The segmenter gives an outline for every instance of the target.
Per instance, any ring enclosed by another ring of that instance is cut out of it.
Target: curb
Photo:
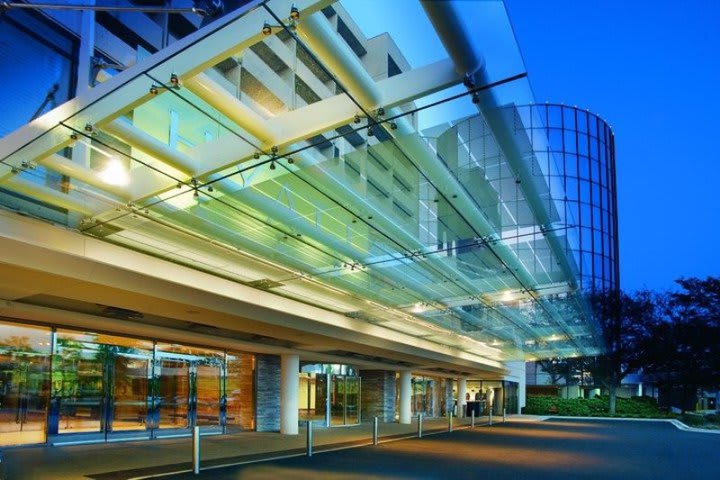
[[[688,432],[699,433],[720,434],[720,430],[713,430],[690,427],[676,419],[658,419],[636,418],[599,417],[589,417],[552,416],[548,417],[540,417],[542,421],[563,419],[578,420],[588,420],[611,421],[655,422],[665,422],[674,425],[677,429]]]

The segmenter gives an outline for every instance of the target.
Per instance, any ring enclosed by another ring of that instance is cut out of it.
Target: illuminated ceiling
[[[525,149],[527,120],[510,107],[492,108],[512,97],[525,104],[528,97],[513,96],[501,76],[483,80],[500,83],[496,89],[477,89],[477,106],[463,84],[465,69],[450,58],[375,81],[332,28],[331,1],[295,1],[301,16],[296,23],[288,19],[292,1],[272,0],[249,10],[238,10],[119,73],[101,72],[105,81],[0,141],[0,188],[44,205],[39,210],[8,201],[6,207],[78,229],[84,234],[408,334],[470,350],[494,346],[503,360],[598,353],[600,341],[578,288],[572,238],[549,190],[548,174]],[[486,2],[507,26],[506,32],[516,49],[501,2]],[[265,37],[260,30],[270,18],[272,34]]]

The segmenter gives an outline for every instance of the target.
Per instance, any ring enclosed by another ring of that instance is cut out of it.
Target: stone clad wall
[[[383,422],[392,422],[395,420],[396,402],[396,375],[394,371],[376,370],[363,370],[360,372],[361,380],[361,415],[362,421],[369,422],[376,416]]]
[[[276,432],[280,430],[280,357],[276,355],[257,354],[256,357],[256,422],[258,432]]]

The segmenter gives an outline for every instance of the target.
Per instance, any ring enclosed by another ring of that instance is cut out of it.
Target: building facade
[[[462,3],[420,2],[449,58],[412,67],[387,33],[367,39],[341,4],[328,1],[225,2],[224,11],[210,11],[215,2],[112,2],[101,12],[9,7],[0,16],[3,64],[18,66],[1,95],[9,111],[0,122],[0,440],[5,445],[146,439],[188,434],[194,425],[212,434],[243,430],[297,433],[299,423],[310,419],[328,426],[352,425],[372,418],[409,423],[414,415],[464,415],[466,402],[483,402],[482,410],[517,412],[523,406],[526,359],[597,354],[603,341],[585,298],[591,290],[618,288],[613,134],[604,121],[586,111],[551,105],[533,105],[522,69],[503,72],[492,49],[477,55],[474,35],[462,21]],[[502,2],[482,2],[483,20],[500,26],[496,40],[520,55]],[[113,5],[146,11],[113,10]]]

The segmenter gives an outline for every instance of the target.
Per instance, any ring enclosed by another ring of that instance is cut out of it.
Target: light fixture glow
[[[123,186],[128,185],[130,180],[129,174],[127,170],[120,160],[116,158],[109,158],[104,167],[98,174],[101,180],[110,185]]]

